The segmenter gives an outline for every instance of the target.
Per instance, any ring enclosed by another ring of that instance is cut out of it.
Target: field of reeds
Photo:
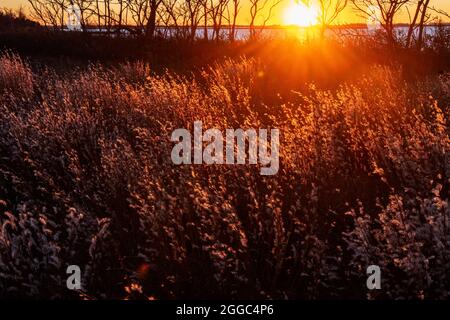
[[[263,58],[225,58],[191,72],[154,71],[147,62],[124,62],[108,66],[97,64],[62,71],[41,65],[37,67],[25,58],[7,51],[0,56],[0,278],[0,297],[169,299],[178,298],[262,298],[285,299],[346,298],[377,299],[394,298],[439,299],[448,298],[450,289],[450,142],[449,137],[450,73],[443,72],[417,77],[404,77],[407,70],[387,64],[360,67],[340,64],[342,71],[351,69],[353,73],[337,85],[294,85],[295,75],[276,78]],[[177,128],[191,128],[197,119],[207,128],[278,128],[280,132],[280,170],[276,176],[262,176],[255,165],[174,165],[171,160],[171,132]],[[66,267],[73,264],[80,265],[83,275],[82,291],[71,291],[66,288]],[[379,265],[382,271],[382,290],[367,291],[366,268],[372,264]],[[292,59],[285,68],[293,68]]]

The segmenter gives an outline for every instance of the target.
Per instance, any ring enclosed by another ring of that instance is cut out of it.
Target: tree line
[[[217,40],[227,37],[231,41],[235,41],[237,28],[238,16],[242,14],[242,1],[248,1],[246,8],[250,37],[255,37],[260,30],[268,24],[273,15],[275,8],[284,0],[28,0],[33,17],[44,25],[64,29],[66,23],[69,10],[76,8],[82,32],[94,27],[106,32],[116,32],[120,30],[127,30],[132,33],[151,38],[156,37],[159,25],[172,36],[194,39],[198,36],[199,30],[204,39]],[[309,5],[313,3],[317,6],[319,13],[317,18],[321,37],[324,37],[327,29],[338,21],[338,18],[347,7],[363,18],[376,20],[384,33],[387,43],[392,46],[398,45],[399,39],[394,29],[401,11],[409,18],[409,27],[403,42],[406,47],[414,46],[420,49],[423,45],[425,33],[424,29],[427,24],[438,16],[450,16],[447,12],[431,6],[430,0],[297,0]]]
[[[152,38],[156,35],[157,26],[169,27],[173,31],[175,36],[190,38],[195,38],[199,30],[204,32],[203,36],[207,39],[220,39],[224,35],[220,32],[226,25],[229,29],[228,35],[230,40],[235,40],[238,16],[241,12],[241,0],[28,0],[32,10],[32,16],[44,25],[64,29],[68,13],[71,8],[76,8],[82,30],[86,31],[89,27],[95,27],[107,32],[112,32],[120,30],[126,30]],[[250,23],[253,36],[256,32],[256,25],[259,20],[264,24],[269,20],[275,7],[282,1],[280,0],[254,0],[250,0],[251,4],[250,15]],[[209,27],[213,32],[208,32]]]

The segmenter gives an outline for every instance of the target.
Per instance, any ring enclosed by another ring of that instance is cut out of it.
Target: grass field
[[[13,45],[20,55],[6,51],[0,56],[0,270],[0,297],[43,297],[159,299],[176,298],[419,298],[447,298],[450,285],[450,210],[448,203],[450,182],[449,139],[450,77],[446,53],[432,49],[422,52],[399,51],[381,56],[377,46],[312,43],[306,46],[288,40],[259,43],[221,44],[226,49],[206,52],[207,43],[188,44],[161,61],[161,54],[129,58],[116,56],[102,62],[80,54],[63,58],[51,52],[30,55]],[[281,134],[279,174],[261,177],[257,165],[174,165],[170,160],[172,131],[177,128],[190,128],[197,119],[210,128],[278,128]],[[83,291],[69,292],[64,285],[68,263],[83,266]],[[368,292],[366,286],[366,267],[374,263],[383,269],[383,290]],[[162,43],[155,51],[175,44]]]

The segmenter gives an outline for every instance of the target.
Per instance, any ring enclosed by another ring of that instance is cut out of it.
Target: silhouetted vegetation
[[[16,12],[16,11],[4,9],[0,9],[0,34],[6,32],[16,32],[20,31],[22,32],[26,31],[26,32],[38,29],[41,29],[41,26],[36,22],[28,19],[25,14],[21,11]]]
[[[330,91],[311,86],[302,93],[277,96],[278,88],[297,88],[296,78],[279,78],[271,72],[279,68],[273,62],[250,58],[223,60],[190,75],[182,75],[167,71],[156,76],[146,62],[123,63],[107,67],[97,65],[62,73],[49,67],[32,72],[31,66],[15,55],[7,54],[0,57],[0,211],[0,271],[4,280],[0,283],[0,297],[14,297],[163,298],[366,298],[365,269],[368,264],[379,264],[383,270],[383,291],[369,294],[369,298],[446,298],[450,284],[449,191],[449,132],[447,123],[450,97],[449,73],[406,80],[398,68],[375,66],[359,68],[344,82]],[[280,173],[272,177],[261,176],[255,166],[175,166],[170,159],[172,130],[183,127],[190,128],[195,120],[203,120],[204,126],[217,128],[278,127],[282,133]],[[84,289],[76,294],[64,289],[65,266],[78,263],[84,270]],[[297,59],[291,55],[284,63],[292,67]],[[339,59],[331,64],[345,70]]]
[[[388,298],[445,299],[450,287],[450,142],[448,121],[450,113],[450,35],[447,26],[438,26],[433,37],[410,38],[386,38],[386,32],[372,35],[302,41],[292,39],[206,40],[187,38],[165,38],[154,35],[128,36],[59,31],[40,27],[25,18],[4,13],[0,15],[0,237],[0,298],[21,297],[92,299],[255,298],[295,299],[336,298],[384,299]],[[279,128],[281,133],[280,170],[276,176],[261,176],[257,165],[174,165],[170,159],[172,130],[191,127],[199,119],[207,128]],[[65,288],[66,266],[77,263],[83,269],[83,290],[71,292]],[[383,290],[367,292],[365,268],[374,263],[383,269]],[[329,20],[324,16],[322,28],[328,28]]]

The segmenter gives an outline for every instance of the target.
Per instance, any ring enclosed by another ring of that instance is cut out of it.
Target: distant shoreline
[[[270,25],[266,26],[254,26],[253,28],[256,30],[272,30],[295,29],[305,30],[310,29],[315,29],[319,27],[318,25],[307,27],[303,26],[291,25]],[[355,30],[364,29],[368,29],[367,24],[346,24],[344,25],[336,25],[328,26],[327,29],[351,29]],[[109,28],[109,31],[113,32],[119,29],[126,30],[135,30],[139,29],[135,26],[124,25],[120,27],[118,26],[113,26]],[[164,26],[156,26],[157,29],[185,29],[189,30],[192,26]],[[426,28],[433,27],[450,27],[450,23],[432,23],[424,25]],[[410,24],[405,23],[394,24],[394,28],[409,28]],[[250,26],[244,25],[239,25],[235,26],[235,30],[246,30],[250,29]],[[100,29],[96,26],[86,26],[85,28],[87,31],[92,30],[96,30]],[[232,29],[232,26],[228,25],[223,25],[218,29],[225,30]],[[196,30],[200,31],[206,29],[205,26],[197,26]],[[214,26],[208,25],[206,28],[209,29],[214,29]],[[55,27],[46,27],[51,29]],[[105,30],[108,28],[104,28]]]

